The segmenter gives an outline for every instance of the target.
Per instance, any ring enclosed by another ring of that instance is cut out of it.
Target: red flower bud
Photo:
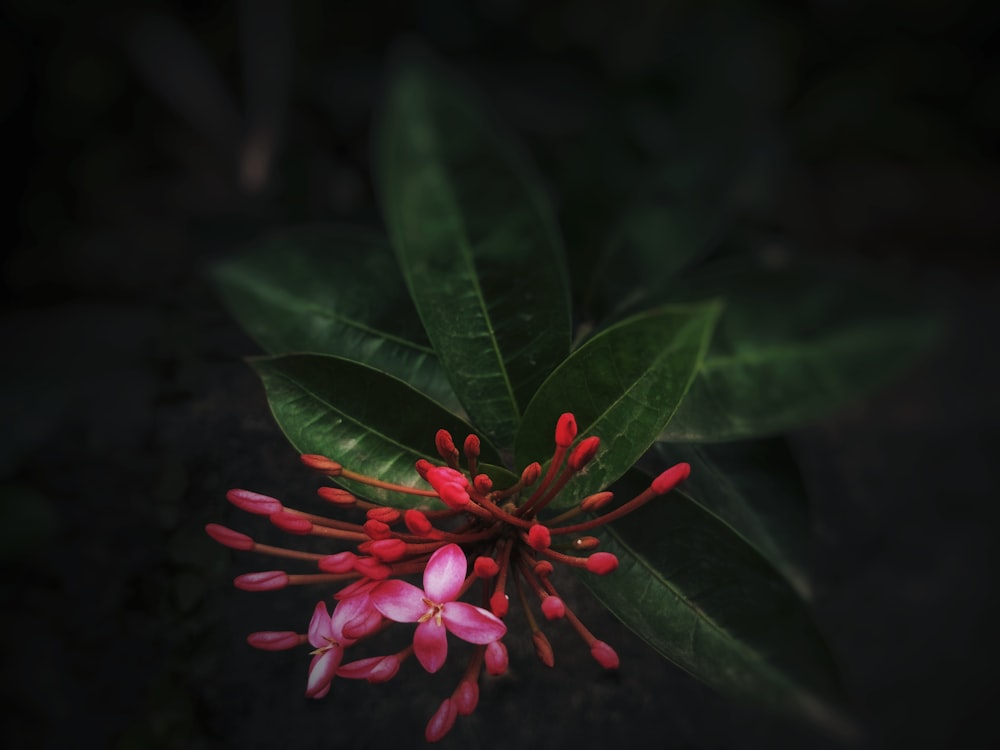
[[[422,478],[426,480],[428,471],[432,468],[434,468],[434,464],[426,459],[420,458],[415,463],[415,469]]]
[[[354,562],[354,570],[366,577],[376,580],[383,580],[391,575],[391,568],[375,558],[371,557],[358,557]]]
[[[494,592],[490,599],[490,609],[497,617],[502,618],[506,615],[509,609],[509,602],[508,598],[503,591],[497,591]]]
[[[617,669],[619,666],[619,658],[613,647],[602,641],[594,641],[591,646],[591,653],[594,659],[603,667],[607,669]]]
[[[662,472],[652,483],[651,487],[654,492],[658,494],[665,494],[673,489],[690,475],[690,465],[687,463],[680,463]]]
[[[600,440],[597,436],[591,436],[581,441],[571,453],[568,459],[568,464],[573,471],[580,471],[585,465],[591,461],[599,448]]]
[[[487,645],[485,653],[485,664],[488,673],[493,676],[498,676],[504,674],[508,665],[508,654],[505,645],[500,641],[494,641]]]
[[[406,554],[407,548],[406,544],[403,540],[396,538],[388,538],[375,541],[372,543],[371,552],[374,556],[383,561],[388,562],[392,562],[401,558]]]
[[[574,540],[572,544],[574,550],[583,551],[591,550],[599,546],[600,541],[597,537],[591,536],[583,536]]]
[[[492,489],[493,483],[490,477],[485,474],[477,474],[473,480],[473,484],[476,491],[483,495],[488,494]]]
[[[430,720],[425,729],[425,737],[428,742],[437,742],[447,735],[454,725],[458,714],[456,704],[451,698],[447,698],[442,703]]]
[[[338,476],[342,473],[342,468],[341,464],[325,456],[314,454],[304,454],[299,457],[303,464],[315,470],[320,471],[331,476]]]
[[[435,440],[435,445],[440,456],[451,466],[456,466],[459,454],[452,437],[450,433],[445,429],[441,429],[436,433]]]
[[[246,490],[238,489],[232,489],[227,492],[226,497],[232,504],[244,511],[259,515],[270,515],[283,509],[282,503],[275,498]]]
[[[371,539],[375,540],[386,539],[392,535],[391,528],[386,524],[377,520],[370,519],[363,524],[364,531]]]
[[[476,457],[480,456],[481,443],[479,437],[473,434],[469,434],[465,440],[463,448],[467,458]]]
[[[585,498],[581,503],[581,507],[584,511],[591,512],[595,512],[603,507],[613,499],[614,495],[610,490],[593,494]]]
[[[339,553],[329,555],[322,558],[318,562],[318,566],[322,571],[333,574],[340,574],[347,573],[354,569],[354,563],[357,557],[352,551],[344,551]]]
[[[554,571],[554,567],[550,561],[546,560],[540,560],[534,564],[534,571],[535,575],[541,578],[548,577]]]
[[[437,488],[438,495],[443,502],[450,508],[454,510],[463,508],[470,503],[470,498],[467,490],[457,483],[446,483]]]
[[[558,619],[564,617],[565,613],[565,606],[563,602],[559,597],[550,595],[543,599],[541,605],[542,612],[548,620]]]
[[[475,573],[479,578],[488,579],[496,576],[499,571],[499,565],[493,558],[485,556],[480,556],[475,559],[474,566]]]
[[[281,510],[270,515],[269,519],[273,525],[286,532],[303,535],[311,532],[313,524],[310,520],[300,515],[285,510]]]
[[[419,536],[424,536],[428,534],[432,531],[433,527],[431,523],[424,513],[415,509],[409,509],[404,514],[404,522],[410,532]]]
[[[205,526],[205,531],[216,541],[230,548],[245,551],[252,550],[255,544],[253,539],[247,535],[233,530],[218,524],[210,523]]]
[[[576,437],[578,428],[574,415],[571,413],[563,413],[557,422],[555,433],[555,441],[557,446],[565,448],[572,444]]]
[[[530,528],[527,535],[529,545],[536,550],[544,550],[551,546],[551,534],[549,529],[541,523],[535,523]]]
[[[538,480],[541,474],[541,466],[539,462],[534,462],[526,466],[521,475],[521,484],[526,487],[535,484]]]
[[[390,524],[398,521],[401,515],[397,509],[383,506],[384,507],[372,508],[367,511],[366,516],[369,520],[376,520],[386,524]]]
[[[267,591],[285,588],[289,582],[289,577],[285,571],[263,571],[243,574],[234,579],[234,585],[241,590],[250,591]]]
[[[467,716],[473,713],[478,703],[479,695],[479,689],[477,683],[467,679],[463,679],[459,684],[452,697],[457,709],[459,715]]]
[[[345,490],[339,488],[323,486],[317,489],[317,494],[323,499],[339,507],[348,508],[355,506],[357,503],[357,498],[351,493]]]
[[[251,633],[247,637],[247,643],[251,646],[260,650],[273,651],[287,650],[296,647],[302,643],[302,639],[298,634],[293,631],[262,631]]]
[[[545,666],[550,667],[554,667],[554,654],[550,643],[545,635],[540,631],[536,631],[532,634],[532,638],[536,654]]]
[[[614,554],[606,552],[597,552],[587,558],[586,563],[587,570],[598,575],[605,575],[614,571],[618,566],[618,559]]]

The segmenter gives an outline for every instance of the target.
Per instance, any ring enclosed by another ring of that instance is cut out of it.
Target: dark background
[[[3,421],[0,460],[3,679],[2,728],[6,747],[229,748],[418,746],[426,720],[458,677],[405,674],[384,686],[339,682],[320,703],[304,700],[305,655],[257,653],[242,642],[249,630],[303,627],[312,601],[293,592],[253,595],[231,590],[229,579],[259,563],[210,544],[201,528],[210,521],[238,524],[223,495],[233,485],[302,500],[316,487],[272,422],[259,383],[239,358],[258,351],[220,307],[203,270],[267,228],[317,219],[380,225],[370,179],[368,135],[388,50],[404,35],[420,39],[483,90],[500,118],[526,142],[558,207],[576,280],[582,279],[610,223],[649,174],[675,169],[680,199],[718,208],[727,233],[771,240],[788,252],[870,263],[919,300],[948,314],[949,332],[938,350],[892,387],[791,436],[809,488],[816,619],[839,662],[871,747],[985,747],[995,742],[993,614],[997,557],[996,422],[998,131],[1000,124],[1000,66],[986,53],[1000,14],[994,3],[920,1],[776,3],[430,1],[405,4],[13,1],[0,27],[5,206],[0,388]],[[513,647],[510,676],[485,683],[479,710],[456,724],[447,747],[593,747],[649,741],[653,748],[838,747],[811,730],[723,699],[663,661],[579,590],[570,597],[592,630],[620,650],[620,674],[603,675],[576,639],[555,630],[556,670],[546,670]]]

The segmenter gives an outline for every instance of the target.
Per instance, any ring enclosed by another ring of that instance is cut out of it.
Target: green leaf
[[[630,318],[596,335],[566,359],[539,390],[526,411],[516,443],[517,466],[522,467],[534,461],[543,461],[552,455],[554,428],[561,413],[572,412],[576,417],[580,439],[594,434],[602,439],[600,450],[585,471],[572,479],[552,507],[564,505],[599,490],[620,477],[643,455],[671,418],[683,398],[702,359],[721,307],[716,303],[670,307]]]
[[[778,711],[797,715],[847,737],[855,732],[852,720],[841,709],[845,701],[836,668],[813,620],[793,589],[731,529],[690,501],[673,493],[618,521],[603,535],[602,548],[617,555],[621,565],[607,577],[584,576],[588,588],[618,617],[663,656],[698,679],[722,693]],[[648,477],[630,471],[626,497],[648,485]]]
[[[453,410],[460,408],[446,377],[426,338],[387,239],[367,230],[333,225],[315,225],[283,230],[253,244],[247,254],[217,266],[212,272],[228,308],[252,337],[270,354],[306,352],[337,355],[363,362],[400,378]]]
[[[380,198],[392,241],[423,324],[459,398],[474,423],[504,447],[511,445],[523,409],[543,380],[568,353],[570,341],[570,302],[563,253],[552,210],[535,174],[510,136],[503,132],[475,97],[428,64],[406,59],[393,69],[376,142]]]
[[[839,267],[801,266],[773,270],[744,261],[728,260],[681,280],[675,299],[716,294],[725,297],[726,309],[699,374],[687,397],[661,438],[670,441],[709,442],[737,440],[779,433],[814,420],[878,389],[903,373],[931,348],[941,332],[941,320],[930,313],[913,313],[891,288]]]
[[[281,356],[254,358],[251,363],[263,382],[271,409],[278,424],[297,451],[328,456],[350,470],[392,483],[427,489],[414,468],[415,460],[422,458],[438,462],[434,440],[437,429],[448,429],[458,442],[473,430],[470,426],[401,380],[362,364],[338,357],[312,354],[293,354]],[[338,483],[359,494],[376,501],[400,507],[423,505],[428,499],[375,489],[338,477]],[[495,462],[498,458],[495,448],[483,439],[481,453],[483,462]]]
[[[806,490],[794,458],[783,437],[763,440],[706,445],[655,443],[652,450],[665,467],[684,461],[691,465],[691,475],[676,491],[719,519],[777,569],[803,599],[811,599],[812,595],[808,572],[808,549],[809,533]]]

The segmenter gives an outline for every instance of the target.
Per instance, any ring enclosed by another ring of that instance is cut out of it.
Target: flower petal
[[[320,648],[328,646],[333,635],[331,629],[331,618],[328,612],[326,603],[321,601],[316,604],[308,629],[308,639],[311,645],[316,648]]]
[[[448,630],[458,637],[468,642],[478,644],[487,644],[502,638],[506,632],[506,627],[502,621],[494,615],[486,610],[464,602],[456,602],[452,601],[445,604],[442,609],[442,620]]]
[[[379,612],[386,617],[396,622],[415,622],[428,612],[429,607],[424,601],[425,596],[423,591],[415,586],[403,581],[392,579],[383,582],[372,591],[370,595],[372,603]]]
[[[416,629],[414,636],[414,652],[419,662],[430,673],[434,673],[442,667],[447,657],[447,646],[446,629],[443,625],[438,623],[437,618],[433,617],[428,620],[419,624]]]
[[[466,577],[467,567],[467,562],[465,554],[457,544],[448,544],[435,552],[428,561],[424,571],[424,587],[427,598],[436,603],[452,602],[457,597]]]
[[[345,632],[347,626],[357,620],[363,622],[373,613],[377,621],[381,621],[381,616],[374,607],[368,594],[362,594],[357,596],[341,600],[336,606],[331,616],[331,632],[335,640],[346,646],[351,645],[359,636],[354,634],[359,628],[353,628],[351,633]]]
[[[309,669],[306,693],[306,697],[319,698],[326,694],[337,669],[343,657],[343,649],[339,647],[332,647],[327,650],[314,656]]]

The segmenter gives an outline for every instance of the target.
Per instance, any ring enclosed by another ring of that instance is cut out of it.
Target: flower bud
[[[558,596],[551,595],[546,597],[542,600],[541,607],[543,613],[547,620],[552,620],[562,618],[565,614],[565,606],[562,600]]]
[[[574,550],[581,551],[585,551],[593,549],[599,546],[600,541],[597,537],[591,536],[584,536],[575,539],[572,544]]]
[[[441,500],[451,509],[456,510],[463,508],[469,504],[471,500],[467,490],[457,483],[445,483],[436,489]]]
[[[607,669],[617,669],[619,666],[619,658],[613,647],[602,641],[595,641],[591,646],[591,654],[596,661],[603,667]]]
[[[365,533],[373,540],[380,540],[389,538],[392,534],[391,528],[386,524],[377,520],[369,519],[362,526]]]
[[[522,472],[520,482],[525,487],[535,484],[538,480],[541,474],[541,466],[539,462],[534,462],[525,467],[525,468]]]
[[[479,578],[488,579],[496,576],[499,571],[499,565],[493,558],[486,556],[480,556],[475,559],[474,566],[475,573]]]
[[[357,557],[354,563],[354,570],[366,577],[377,580],[383,580],[391,575],[391,568],[375,558],[371,557]]]
[[[268,651],[274,651],[287,650],[296,647],[302,643],[302,639],[295,631],[262,631],[251,633],[247,637],[247,643],[251,646],[258,649]]]
[[[357,557],[352,551],[344,551],[339,553],[328,555],[322,558],[317,562],[319,569],[327,573],[336,574],[342,574],[350,572],[354,569],[354,563]]]
[[[246,490],[238,489],[232,489],[227,492],[226,497],[232,504],[244,511],[259,515],[270,515],[283,509],[282,503],[275,498]]]
[[[424,513],[416,509],[410,509],[404,512],[404,522],[410,532],[419,536],[424,536],[428,534],[433,530],[433,526]]]
[[[577,434],[577,426],[575,418],[572,413],[563,413],[557,422],[555,433],[555,441],[557,446],[564,448],[570,446],[575,439]]]
[[[241,590],[250,591],[266,591],[284,589],[289,583],[289,578],[286,571],[263,571],[243,574],[234,579],[234,585]]]
[[[554,654],[550,643],[545,635],[540,631],[535,631],[532,635],[532,639],[535,649],[536,654],[545,666],[550,667],[554,667]]]
[[[551,547],[551,534],[549,529],[545,525],[538,523],[534,523],[530,528],[527,535],[529,545],[534,549],[540,551]]]
[[[426,480],[427,478],[428,471],[436,466],[426,459],[420,458],[415,463],[415,469],[422,478]]]
[[[339,507],[344,508],[354,507],[357,503],[357,498],[351,493],[340,488],[323,486],[317,489],[317,494],[323,499]]]
[[[227,547],[238,550],[247,551],[252,550],[255,544],[253,539],[247,535],[228,528],[219,524],[210,523],[205,526],[205,530],[212,539]]]
[[[603,491],[591,495],[585,498],[581,503],[582,510],[589,512],[595,512],[609,503],[614,497],[613,493],[609,491]]]
[[[599,448],[600,440],[597,436],[591,436],[581,441],[571,453],[567,462],[570,467],[573,471],[580,471],[585,465],[591,461]]]
[[[297,514],[285,510],[281,510],[270,515],[269,519],[273,525],[286,532],[303,535],[311,532],[313,525],[309,519]]]
[[[392,562],[400,559],[406,554],[407,546],[403,540],[396,538],[388,538],[375,541],[372,544],[371,551],[372,555],[385,562]]]
[[[540,560],[535,563],[534,570],[535,575],[541,578],[545,578],[552,574],[554,567],[550,561],[546,560]]]
[[[428,742],[437,742],[447,735],[454,725],[458,714],[456,704],[451,698],[447,698],[442,703],[430,720],[425,729],[425,737]]]
[[[481,444],[480,438],[476,435],[470,433],[465,440],[463,448],[465,456],[469,459],[480,456]]]
[[[493,484],[492,480],[487,474],[477,474],[473,481],[474,488],[482,495],[486,495],[492,490]]]
[[[477,683],[467,679],[463,679],[459,684],[452,697],[457,709],[458,714],[465,716],[472,714],[477,706],[479,698],[479,689]]]
[[[618,566],[618,559],[614,554],[606,552],[597,552],[587,558],[586,563],[587,570],[598,575],[605,575],[614,571]]]
[[[401,516],[400,512],[394,508],[383,506],[384,507],[372,508],[367,511],[366,516],[369,520],[376,520],[386,524],[390,524],[398,521]]]
[[[299,457],[303,464],[315,470],[320,471],[331,476],[338,476],[342,473],[342,468],[341,464],[325,456],[317,454],[304,454]]]
[[[506,615],[509,609],[509,600],[504,591],[496,590],[490,599],[490,609],[495,616],[502,618]]]
[[[494,641],[487,645],[485,653],[485,664],[488,674],[495,676],[503,675],[506,670],[508,665],[508,655],[506,647],[500,640]]]
[[[450,433],[445,429],[441,429],[436,433],[435,440],[435,445],[440,456],[451,466],[457,466],[459,454],[452,437]]]
[[[657,494],[665,494],[673,489],[690,475],[690,465],[687,463],[680,463],[661,473],[651,484],[651,489]]]

